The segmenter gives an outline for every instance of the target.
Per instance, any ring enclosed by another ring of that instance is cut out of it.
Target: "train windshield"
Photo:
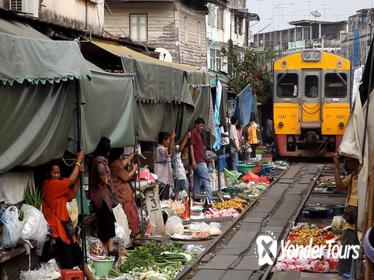
[[[327,73],[325,76],[325,97],[332,98],[342,98],[346,96],[347,92],[347,75],[344,73]]]
[[[310,98],[317,98],[319,94],[319,77],[315,75],[309,75],[305,77],[305,97]]]
[[[298,96],[298,75],[295,73],[281,73],[277,75],[277,93],[278,97],[283,98],[294,98]]]

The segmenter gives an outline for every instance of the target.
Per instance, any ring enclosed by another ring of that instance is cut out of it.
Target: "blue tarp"
[[[239,94],[237,97],[237,102],[236,106],[235,113],[234,115],[238,118],[240,123],[244,126],[248,125],[250,121],[251,114],[253,110],[253,103],[254,101],[252,89],[249,83]]]

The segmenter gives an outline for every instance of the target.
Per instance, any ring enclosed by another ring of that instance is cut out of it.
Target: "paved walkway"
[[[314,184],[314,181],[323,168],[324,164],[307,164],[299,163],[290,167],[289,170],[278,179],[263,196],[242,218],[240,222],[240,227],[233,229],[237,231],[229,241],[223,246],[215,248],[213,253],[207,254],[198,265],[193,276],[189,275],[185,279],[191,278],[195,280],[218,279],[222,280],[261,279],[266,276],[270,269],[269,267],[259,267],[256,249],[256,237],[260,234],[272,232],[278,240],[283,239],[292,225]],[[301,279],[299,274],[294,278],[276,278],[290,280],[297,279]],[[324,279],[320,277],[317,279]]]

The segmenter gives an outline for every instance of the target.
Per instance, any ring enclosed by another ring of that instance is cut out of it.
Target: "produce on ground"
[[[213,208],[216,209],[231,209],[229,208],[237,209],[240,211],[242,211],[244,209],[248,202],[246,200],[239,198],[230,199],[230,200],[214,203],[213,204]]]
[[[290,244],[297,245],[303,245],[305,246],[310,244],[311,238],[313,241],[312,245],[327,245],[326,241],[333,239],[337,241],[339,240],[339,236],[335,234],[331,231],[314,225],[300,224],[291,231],[287,238],[290,242]]]
[[[317,245],[321,250],[319,258],[315,258],[315,259],[301,255],[296,257],[291,257],[285,253],[280,255],[275,266],[273,267],[273,271],[299,271],[322,272],[336,272],[338,261],[339,260],[332,255],[327,254],[329,246],[327,241],[333,241],[330,246],[338,245],[340,236],[333,233],[330,229],[318,227],[314,225],[300,224],[298,226],[294,227],[288,236],[285,242],[285,247],[288,247],[289,245],[302,246],[302,248],[307,248],[311,244],[313,246]]]
[[[336,187],[335,179],[334,176],[320,176],[316,184],[317,187]]]
[[[210,210],[204,213],[204,217],[208,219],[215,218],[231,217],[236,218],[240,216],[240,214],[236,209],[230,208],[232,209],[208,209]]]
[[[279,257],[276,264],[273,268],[273,272],[278,271],[301,271],[318,272],[322,273],[327,272],[336,272],[338,264],[338,259],[323,257],[320,259],[312,259],[308,258],[304,259],[300,258],[283,258]]]
[[[127,273],[132,275],[133,279],[163,279],[168,280],[175,279],[176,276],[186,263],[190,263],[194,259],[193,255],[186,253],[183,247],[183,243],[177,242],[171,242],[167,244],[161,244],[154,241],[150,241],[144,245],[138,247],[132,251],[128,251],[128,257],[119,265],[119,273]]]

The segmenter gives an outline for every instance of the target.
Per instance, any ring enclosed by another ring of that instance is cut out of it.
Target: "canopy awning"
[[[187,65],[183,64],[172,63],[160,60],[143,54],[121,45],[115,42],[104,41],[95,39],[90,41],[97,46],[108,51],[109,52],[117,56],[131,58],[154,64],[170,67],[186,71],[200,71],[201,69],[200,67]]]
[[[17,21],[11,20],[7,20],[0,18],[0,32],[2,32],[14,35],[28,38],[41,39],[49,40],[49,37],[41,33],[30,26],[26,24]]]
[[[52,84],[56,82],[78,79],[90,78],[90,71],[81,53],[77,42],[67,41],[57,41],[20,37],[0,32],[0,48],[2,51],[0,54],[0,80],[4,85],[9,83],[11,86],[14,82],[21,83],[28,82],[32,84],[44,84],[48,82]]]

